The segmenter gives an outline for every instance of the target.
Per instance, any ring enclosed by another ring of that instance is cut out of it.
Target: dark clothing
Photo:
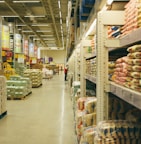
[[[65,81],[67,81],[67,77],[68,69],[66,67],[64,70],[65,77]]]

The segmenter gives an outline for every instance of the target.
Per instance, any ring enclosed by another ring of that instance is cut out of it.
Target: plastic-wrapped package
[[[88,127],[85,129],[82,137],[83,137],[83,143],[79,143],[82,144],[94,144],[94,137],[96,134],[96,130],[95,126],[91,126],[93,127]]]
[[[91,126],[96,125],[96,113],[92,113],[90,114],[85,114],[83,117],[83,125],[84,127],[88,127]]]
[[[141,67],[141,59],[129,59],[128,62],[129,65],[140,65]]]
[[[139,44],[140,45],[135,45],[128,48],[127,51],[131,53],[136,52],[141,52],[141,45]]]
[[[84,111],[77,110],[76,113],[75,117],[76,125],[75,124],[76,128],[76,132],[78,140],[80,140],[81,137],[83,133],[83,122],[82,118],[85,113],[84,112]]]
[[[129,53],[127,56],[132,59],[140,59],[141,57],[141,52],[135,52],[133,53]]]
[[[82,97],[78,99],[77,102],[77,106],[78,110],[84,110],[85,104],[86,99],[87,101],[87,97]]]
[[[126,56],[119,58],[116,60],[116,64],[121,63],[128,63],[128,59],[130,59]]]
[[[141,72],[132,72],[128,74],[130,76],[134,78],[139,79],[141,78]]]
[[[95,97],[90,97],[86,100],[85,105],[85,110],[86,114],[88,114],[92,113],[96,111],[96,104],[97,98]]]
[[[129,121],[130,120],[134,122],[140,122],[141,121],[140,110],[136,109],[132,109],[128,111],[125,115],[125,119]]]
[[[98,134],[103,138],[112,138],[110,137],[115,138],[140,138],[141,132],[141,125],[140,123],[136,123],[129,121],[117,120],[113,121],[115,120],[110,120],[108,121],[103,121],[99,123],[97,127],[98,129]]]

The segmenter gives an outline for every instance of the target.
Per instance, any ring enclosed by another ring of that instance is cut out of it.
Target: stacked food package
[[[7,98],[9,99],[20,98],[18,99],[23,98],[26,96],[31,93],[32,90],[30,89],[32,88],[31,85],[31,80],[28,78],[26,78],[18,76],[14,75],[16,76],[11,76],[9,80],[7,80]]]
[[[42,71],[39,69],[26,69],[28,70],[24,71],[24,77],[27,77],[31,79],[32,83],[32,87],[38,87],[42,85]]]
[[[86,74],[88,74],[94,77],[96,77],[96,58],[88,60],[86,62]]]
[[[108,38],[119,38],[121,35],[121,26],[108,26]]]
[[[4,77],[5,75],[6,79],[9,79],[11,75],[15,75],[15,69],[13,69],[9,63],[5,62],[3,65],[4,69]]]
[[[95,135],[94,140],[94,144],[140,144],[141,142],[141,137],[140,139],[141,133],[141,124],[139,123],[135,123],[130,121],[120,120],[109,120],[107,121],[101,121],[97,126],[97,135]]]
[[[6,85],[6,78],[4,76],[0,76],[0,115],[1,115],[7,111],[6,108],[7,98]]]
[[[128,65],[129,63],[128,70],[128,74],[131,80],[130,82],[126,83],[126,86],[134,90],[141,92],[141,45],[135,45],[130,47],[126,50],[129,52],[128,57]]]
[[[110,61],[108,64],[108,70],[109,78],[110,80],[115,70],[115,62],[114,61]]]
[[[94,128],[96,124],[96,99],[97,101],[96,97],[83,97],[79,98],[77,102],[77,106],[75,118],[76,122],[76,131],[78,142],[80,142],[80,143],[85,141],[85,143],[92,144],[94,139],[92,137],[94,136],[91,134],[90,135],[91,138],[86,138],[89,134],[90,130],[89,132],[90,128],[91,130],[93,129],[92,133],[94,132],[94,131],[93,127]]]
[[[114,73],[112,77],[112,80],[116,82],[116,83],[124,86],[127,84],[125,83],[131,80],[131,79],[132,78],[128,77],[128,65],[129,67],[128,62],[128,57],[126,56],[121,58],[120,58],[116,60],[115,69]]]
[[[80,144],[94,144],[94,137],[96,134],[96,127],[95,126],[91,126],[91,127],[86,128],[84,131],[80,141]]]
[[[24,70],[25,72],[26,68],[24,64],[15,62],[15,68],[16,74],[17,74],[21,76],[25,75],[24,74]]]
[[[136,29],[141,27],[141,0],[131,0],[126,4],[125,9],[125,24],[122,29],[123,29],[122,31],[123,35],[125,35],[129,33],[134,30],[136,30]]]
[[[108,110],[109,112],[109,119],[116,120],[114,119],[119,120],[128,120],[128,121],[132,120],[134,122],[141,122],[141,115],[139,114],[140,112],[140,110],[127,103],[112,95],[110,95],[109,100],[109,106],[108,104],[109,108]]]

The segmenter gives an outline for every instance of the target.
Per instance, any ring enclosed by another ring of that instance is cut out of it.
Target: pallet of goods
[[[11,99],[9,100],[13,99],[18,100],[19,98],[19,100],[23,99],[28,96],[28,95],[32,93],[32,84],[30,79],[29,78],[25,78],[20,76],[11,76],[9,81],[8,79],[7,82],[7,99]]]
[[[41,86],[42,84],[42,71],[39,69],[27,69],[26,71],[25,69],[24,76],[25,77],[27,77],[31,79],[32,83],[32,88],[36,88]]]
[[[0,83],[1,81],[0,86],[0,119],[4,117],[7,113],[7,106],[6,108],[7,101],[6,88],[6,80],[5,76],[0,76]]]

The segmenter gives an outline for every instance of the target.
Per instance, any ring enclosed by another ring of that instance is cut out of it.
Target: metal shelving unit
[[[124,12],[120,11],[107,11],[103,13],[102,12],[98,13],[98,37],[97,41],[98,43],[97,48],[98,46],[97,53],[97,65],[98,63],[97,72],[97,99],[98,97],[97,106],[97,114],[98,112],[97,118],[97,122],[107,119],[108,119],[108,93],[110,92],[112,93],[123,100],[136,107],[139,109],[141,109],[141,93],[135,91],[125,87],[119,85],[114,83],[115,82],[109,82],[108,77],[108,66],[107,68],[108,62],[108,54],[111,49],[113,50],[116,49],[123,48],[127,48],[127,47],[135,44],[141,41],[141,29],[138,29],[127,35],[118,39],[111,39],[111,40],[106,38],[106,31],[105,27],[108,25],[123,25],[124,23]],[[104,33],[104,37],[102,36]],[[111,18],[112,16],[112,20]]]
[[[124,23],[124,12],[122,11],[103,11],[105,12],[100,12],[98,13],[97,24],[97,84],[96,88],[97,104],[97,123],[103,120],[107,120],[108,118],[108,95],[109,89],[108,70],[108,57],[109,49],[107,48],[117,47],[115,46],[119,47],[119,41],[117,40],[112,40],[111,44],[110,41],[107,41],[107,26],[110,25],[123,25]],[[108,45],[108,46],[106,45],[107,43]]]

